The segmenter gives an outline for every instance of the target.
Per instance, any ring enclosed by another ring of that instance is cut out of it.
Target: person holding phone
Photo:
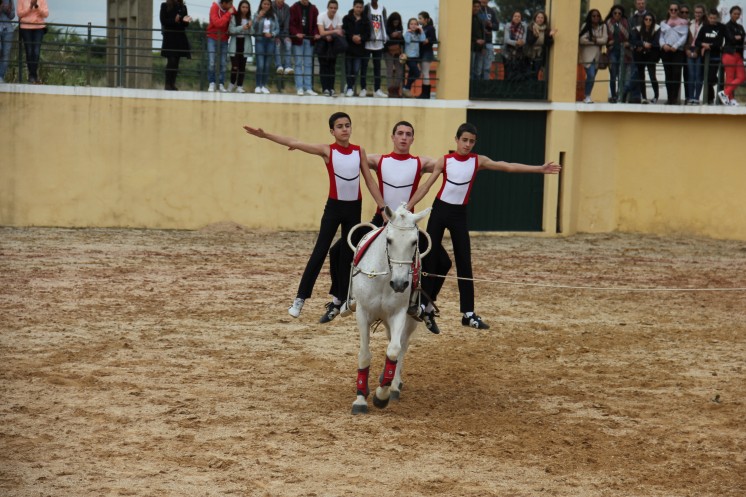
[[[42,84],[39,74],[39,65],[41,50],[41,46],[43,37],[46,32],[46,25],[45,21],[49,14],[47,0],[19,0],[17,8],[17,13],[20,23],[20,34],[25,50],[28,73],[28,82],[32,84]]]

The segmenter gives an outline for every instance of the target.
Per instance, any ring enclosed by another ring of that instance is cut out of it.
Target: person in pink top
[[[41,84],[42,82],[38,75],[38,71],[41,49],[41,45],[43,37],[46,32],[46,25],[45,21],[49,14],[47,0],[19,0],[17,6],[17,15],[20,22],[20,35],[25,49],[28,72],[28,82],[34,84]]]
[[[229,44],[229,25],[231,17],[235,12],[235,8],[233,7],[232,0],[221,0],[212,4],[210,11],[207,32],[208,72],[208,92],[214,92],[217,80],[220,92],[226,92],[224,85],[225,74]],[[216,78],[215,70],[216,64],[216,56],[220,57],[218,78]],[[220,49],[218,52],[218,44]]]

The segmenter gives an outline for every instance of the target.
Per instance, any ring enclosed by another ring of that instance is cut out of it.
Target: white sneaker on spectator
[[[374,97],[381,98],[388,98],[388,95],[381,90],[379,89],[375,91],[374,96]]]
[[[654,97],[650,99],[650,103],[652,104],[656,104],[658,102],[658,98]]]
[[[367,96],[367,92],[365,88],[361,89],[358,95],[360,97],[365,97]]]
[[[261,94],[262,92],[262,88],[261,86],[257,86],[255,89],[254,93],[257,94]]]
[[[215,92],[215,83],[210,83],[207,90],[209,92]]]
[[[336,90],[331,89],[330,91],[329,89],[330,97],[331,97],[335,98],[339,96],[338,95],[335,91]]]
[[[229,92],[233,92],[235,90],[236,86],[232,83],[230,83],[227,90]]]
[[[242,86],[238,86],[236,89],[236,93],[245,93],[245,91],[243,87]]]
[[[306,89],[304,93],[308,96],[318,96],[318,93],[317,93],[311,89]]]
[[[269,89],[267,87],[263,86],[262,88],[261,86],[261,92],[264,94],[269,94],[271,93]]]
[[[728,105],[731,106],[739,106],[740,104],[734,99],[729,99],[729,101]]]
[[[330,91],[326,89],[324,90],[323,91],[323,95],[327,97],[331,96],[330,95]]]
[[[345,97],[354,97],[354,92],[352,88],[348,88],[345,95],[347,96]]]
[[[590,96],[586,96],[583,101],[583,103],[589,104],[594,103],[591,98]]]
[[[723,92],[725,91],[719,91],[717,95],[723,105],[729,105],[729,97]]]
[[[284,68],[282,66],[278,66],[276,70],[276,74],[280,75],[284,74]]]
[[[294,74],[294,70],[292,67],[288,67],[284,69],[284,74],[287,75],[292,75]]]
[[[303,96],[305,94],[303,90],[302,89],[298,89],[297,91],[297,95],[299,96]]]
[[[220,84],[218,88],[221,93],[223,93],[227,92],[227,91],[223,84]]]

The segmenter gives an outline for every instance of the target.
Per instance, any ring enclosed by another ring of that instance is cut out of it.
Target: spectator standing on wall
[[[162,46],[161,55],[167,59],[165,71],[165,82],[164,89],[168,91],[177,91],[176,82],[180,60],[183,57],[191,59],[190,46],[186,33],[186,29],[191,20],[186,6],[182,0],[168,0],[160,5],[160,21],[162,29]]]
[[[269,94],[270,90],[268,89],[269,69],[270,62],[274,57],[275,39],[279,31],[279,25],[272,9],[271,0],[260,0],[260,5],[252,21],[252,32],[255,39],[256,71],[256,86],[255,93]]]
[[[230,84],[228,88],[229,93],[235,90],[238,93],[244,93],[243,83],[245,77],[247,57],[252,54],[252,41],[251,33],[252,19],[250,5],[248,0],[241,0],[238,5],[236,12],[230,19],[229,28],[230,39],[228,52],[230,57],[231,63]]]
[[[423,11],[418,14],[418,20],[422,27],[425,35],[425,39],[422,43],[420,50],[421,50],[422,84],[422,91],[419,99],[431,99],[430,66],[435,59],[433,47],[437,42],[436,30],[428,12]]]
[[[293,48],[293,54],[295,65],[295,83],[298,95],[314,96],[319,95],[312,89],[313,59],[313,44],[319,39],[318,26],[318,9],[308,0],[299,0],[290,9],[290,23],[289,30]]]
[[[364,9],[365,15],[371,21],[371,36],[365,47],[369,55],[364,59],[362,68],[363,80],[362,89],[359,96],[367,96],[365,77],[369,61],[372,57],[373,63],[374,85],[374,91],[373,96],[380,98],[387,98],[387,94],[381,90],[381,61],[383,54],[385,44],[388,40],[388,36],[386,31],[387,15],[387,9],[377,0],[372,0],[370,3],[366,4]]]
[[[682,72],[684,84],[684,90],[685,96],[684,105],[688,105],[692,99],[690,92],[693,88],[694,84],[693,80],[690,83],[690,75],[688,70],[686,49],[689,44],[693,42],[691,33],[688,33],[686,42],[683,49],[684,51],[684,65],[682,69]],[[679,16],[687,22],[687,27],[689,28],[691,21],[689,17],[689,7],[685,4],[681,3],[679,6]]]
[[[505,80],[516,80],[525,79],[528,67],[528,61],[525,54],[526,36],[526,28],[520,11],[514,11],[511,17],[511,22],[507,24],[504,29],[504,48],[503,52]]]
[[[688,22],[679,16],[679,5],[672,2],[669,6],[667,19],[660,24],[660,32],[661,58],[664,66],[665,82],[668,97],[666,105],[678,105],[682,78],[682,70],[686,62],[686,56],[684,52],[684,47],[689,35]]]
[[[733,106],[738,106],[739,104],[734,97],[735,89],[746,81],[746,72],[743,58],[745,33],[744,28],[738,21],[742,13],[741,7],[733,6],[730,10],[730,21],[726,24],[725,39],[725,45],[723,49],[723,62],[725,74],[725,88],[723,92],[719,93],[719,97],[724,104],[726,103]]]
[[[718,71],[720,64],[726,29],[724,24],[720,23],[720,17],[717,9],[711,9],[707,15],[707,23],[700,30],[694,45],[700,50],[703,55],[709,54],[708,70],[704,77],[704,85],[707,89],[707,104],[714,104],[715,91],[718,78]]]
[[[620,4],[615,4],[610,10],[605,20],[608,32],[607,51],[609,58],[609,65],[610,77],[609,86],[610,92],[609,103],[617,103],[618,99],[618,86],[620,74],[623,70],[629,45],[629,25],[623,8]]]
[[[281,75],[292,75],[294,71],[291,60],[292,44],[289,32],[290,12],[290,8],[284,0],[274,0],[272,7],[276,17],[279,27],[279,32],[275,40],[275,58],[276,74]]]
[[[406,63],[408,70],[407,79],[403,91],[404,97],[412,98],[411,88],[413,84],[420,75],[419,63],[420,55],[420,45],[425,39],[424,33],[416,18],[410,18],[407,24],[407,30],[404,34],[404,39],[405,43],[404,52],[406,56]]]
[[[583,103],[592,103],[591,94],[594,85],[601,53],[601,47],[606,45],[608,38],[608,34],[606,24],[602,22],[600,11],[596,9],[591,9],[588,13],[579,33],[579,63],[583,65],[586,75],[584,95]]]
[[[343,28],[348,43],[348,47],[345,62],[347,81],[345,94],[346,98],[355,96],[355,82],[358,75],[361,83],[365,77],[361,72],[363,58],[367,56],[365,48],[365,42],[370,38],[370,21],[363,16],[364,4],[364,0],[354,0],[353,7],[343,19]]]
[[[318,29],[321,38],[317,44],[321,43],[325,48],[324,52],[319,54],[320,77],[323,95],[331,97],[337,96],[334,89],[337,55],[334,48],[335,44],[338,44],[338,39],[344,39],[344,32],[342,28],[342,19],[338,13],[338,4],[337,0],[329,0],[327,7],[327,11],[321,14],[318,19]]]
[[[484,29],[484,25],[479,17],[479,13],[481,9],[481,4],[480,0],[473,0],[472,9],[471,38],[471,80],[481,79],[483,73],[482,68],[483,58],[486,42]]]
[[[20,24],[19,32],[25,49],[26,59],[28,71],[28,82],[34,84],[43,84],[38,74],[42,40],[46,30],[45,20],[49,15],[49,10],[47,4],[47,0],[18,0],[17,13]],[[19,73],[19,83],[21,80]]]
[[[704,75],[703,55],[701,49],[696,46],[696,41],[702,28],[706,23],[705,10],[705,6],[701,4],[694,5],[694,19],[690,22],[689,27],[690,32],[686,46],[685,52],[687,59],[687,65],[685,69],[687,75],[686,88],[686,94],[687,104],[694,105],[698,105],[700,101]]]
[[[386,67],[387,85],[387,92],[389,96],[396,98],[401,97],[401,89],[404,77],[404,59],[402,55],[404,52],[404,28],[401,16],[398,12],[394,12],[387,16],[386,29],[388,40],[384,45],[384,59]]]
[[[10,54],[13,41],[14,31],[14,25],[10,21],[15,20],[15,6],[13,0],[2,0],[0,3],[0,85],[5,83],[5,77],[10,60]]]
[[[479,16],[482,21],[484,26],[485,44],[481,65],[482,71],[481,79],[487,80],[491,79],[491,75],[492,65],[495,59],[493,39],[493,33],[499,29],[499,23],[497,10],[493,7],[489,5],[489,0],[480,0],[480,11]]]
[[[659,58],[660,40],[660,27],[656,24],[654,15],[648,11],[643,17],[641,25],[632,29],[630,35],[630,43],[633,48],[633,58],[636,65],[636,72],[637,78],[633,83],[638,85],[638,90],[640,94],[642,103],[648,103],[646,92],[644,74],[647,69],[654,95],[650,103],[657,103],[659,96],[659,87],[656,72],[656,65]]]
[[[628,18],[629,23],[630,35],[631,36],[633,30],[642,25],[643,21],[644,15],[648,13],[646,0],[635,0],[634,5],[635,5],[635,9],[632,15]],[[642,82],[639,86],[641,89],[641,101],[646,101],[643,103],[648,103],[645,99],[645,74],[638,74],[638,67],[636,63],[631,65],[632,69],[629,79],[632,80],[639,80]]]
[[[236,12],[232,4],[232,0],[221,0],[213,3],[210,10],[207,31],[208,75],[208,92],[214,92],[216,88],[216,81],[219,85],[219,92],[227,92],[224,84],[229,38],[228,29],[231,17]],[[219,68],[216,76],[216,65]],[[219,61],[217,61],[219,52]]]
[[[557,29],[551,29],[546,13],[543,11],[537,11],[534,15],[531,23],[528,28],[527,32],[526,45],[531,66],[531,71],[534,76],[539,77],[539,74],[545,67],[548,50],[553,44]]]

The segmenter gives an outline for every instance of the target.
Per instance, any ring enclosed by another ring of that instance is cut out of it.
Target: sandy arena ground
[[[0,229],[0,495],[23,496],[573,496],[744,497],[746,489],[746,292],[647,292],[587,290],[499,284],[494,280],[549,285],[642,288],[746,288],[746,244],[695,238],[624,235],[580,235],[564,239],[474,236],[475,276],[493,281],[476,283],[477,310],[493,327],[485,333],[460,326],[455,280],[447,280],[441,299],[440,337],[418,328],[408,355],[401,401],[363,416],[351,416],[357,365],[358,335],[353,317],[319,325],[329,277],[325,269],[299,320],[286,315],[315,233],[251,232],[225,222],[199,231]],[[386,335],[373,335],[373,380],[382,369]]]

